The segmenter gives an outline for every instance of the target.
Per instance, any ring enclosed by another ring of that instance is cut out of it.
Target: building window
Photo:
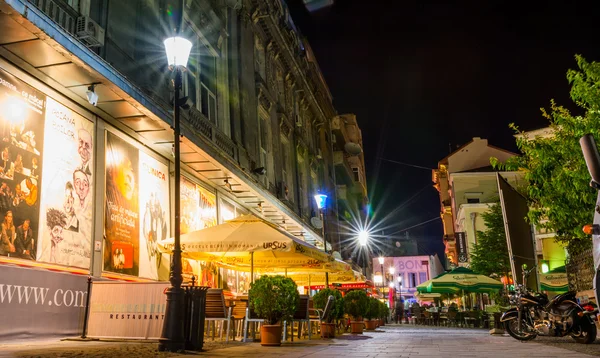
[[[300,106],[297,96],[294,100],[294,105],[295,121],[295,125],[299,127],[301,127],[304,125],[302,115],[300,110]]]
[[[260,149],[260,165],[266,168],[267,174],[263,176],[263,183],[268,187],[268,182],[274,182],[274,176],[272,148],[271,134],[269,122],[269,119],[263,115],[259,115],[259,123],[260,141],[259,145]]]
[[[408,286],[409,288],[413,288],[417,286],[416,281],[416,274],[414,273],[408,273]]]
[[[423,283],[427,281],[427,273],[425,272],[419,272],[419,284]]]
[[[358,167],[354,167],[352,168],[354,179],[354,181],[359,182],[361,181],[360,169]]]
[[[278,65],[276,68],[276,74],[277,94],[279,103],[283,106],[285,105],[285,84],[282,70]]]
[[[262,79],[266,81],[266,65],[265,48],[263,43],[259,37],[255,35],[255,45],[254,52],[255,66],[255,70],[262,78]]]
[[[304,156],[300,152],[297,155],[298,162],[299,184],[299,192],[300,198],[299,200],[301,204],[301,211],[303,215],[309,215],[309,198],[310,196],[308,192],[308,181],[307,168],[308,166]]]
[[[188,97],[193,103],[195,108],[199,110],[209,121],[216,125],[218,121],[217,114],[217,80],[216,76],[217,70],[217,57],[213,55],[212,50],[196,37],[196,45],[197,51],[193,51],[188,62],[188,71],[185,72],[184,83],[184,95]]]
[[[293,171],[292,167],[293,163],[293,159],[290,152],[290,145],[288,139],[282,135],[281,140],[281,157],[283,162],[282,165],[282,175],[284,183],[287,188],[287,200],[293,201]]]
[[[80,10],[79,3],[81,2],[78,0],[67,0],[68,5],[79,12]]]

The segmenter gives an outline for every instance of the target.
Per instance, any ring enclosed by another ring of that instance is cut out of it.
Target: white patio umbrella
[[[342,261],[336,260],[330,255],[312,245],[301,240],[282,230],[275,225],[250,214],[244,215],[216,226],[189,233],[181,236],[182,257],[198,260],[211,261],[216,264],[241,270],[248,270],[253,271],[253,267],[262,268],[271,268],[292,269],[306,271],[337,272],[349,270],[350,266]],[[158,243],[159,248],[162,252],[169,253],[173,250],[173,239],[171,238]]]

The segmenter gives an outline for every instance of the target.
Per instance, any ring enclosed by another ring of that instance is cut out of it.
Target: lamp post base
[[[168,287],[165,293],[167,297],[165,315],[162,332],[158,348],[159,351],[182,352],[185,350],[184,324],[184,317],[183,313],[184,307],[184,290],[180,287]]]

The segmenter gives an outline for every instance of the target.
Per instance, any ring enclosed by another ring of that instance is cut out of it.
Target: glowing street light
[[[366,246],[368,242],[369,238],[369,234],[367,231],[361,230],[358,235],[359,244],[362,246]]]
[[[317,205],[318,209],[322,209],[326,207],[326,201],[328,196],[325,194],[317,194],[313,196]]]
[[[322,193],[317,193],[314,197],[317,206],[319,211],[321,223],[322,235],[324,243],[325,248],[325,252],[328,253],[326,234],[325,227],[325,223],[323,211],[326,207],[327,200],[328,196]],[[325,272],[325,287],[327,288],[329,287],[328,272]]]
[[[384,257],[382,256],[381,255],[378,259],[378,261],[380,264],[381,265],[385,264],[384,263]]]

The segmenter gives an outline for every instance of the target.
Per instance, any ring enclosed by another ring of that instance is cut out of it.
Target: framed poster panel
[[[133,144],[133,140],[127,140],[111,131],[106,132],[106,183],[105,228],[103,267],[105,271],[130,275],[159,280],[159,272],[165,264],[156,246],[157,241],[166,239],[170,233],[169,192],[169,172],[166,164]]]

